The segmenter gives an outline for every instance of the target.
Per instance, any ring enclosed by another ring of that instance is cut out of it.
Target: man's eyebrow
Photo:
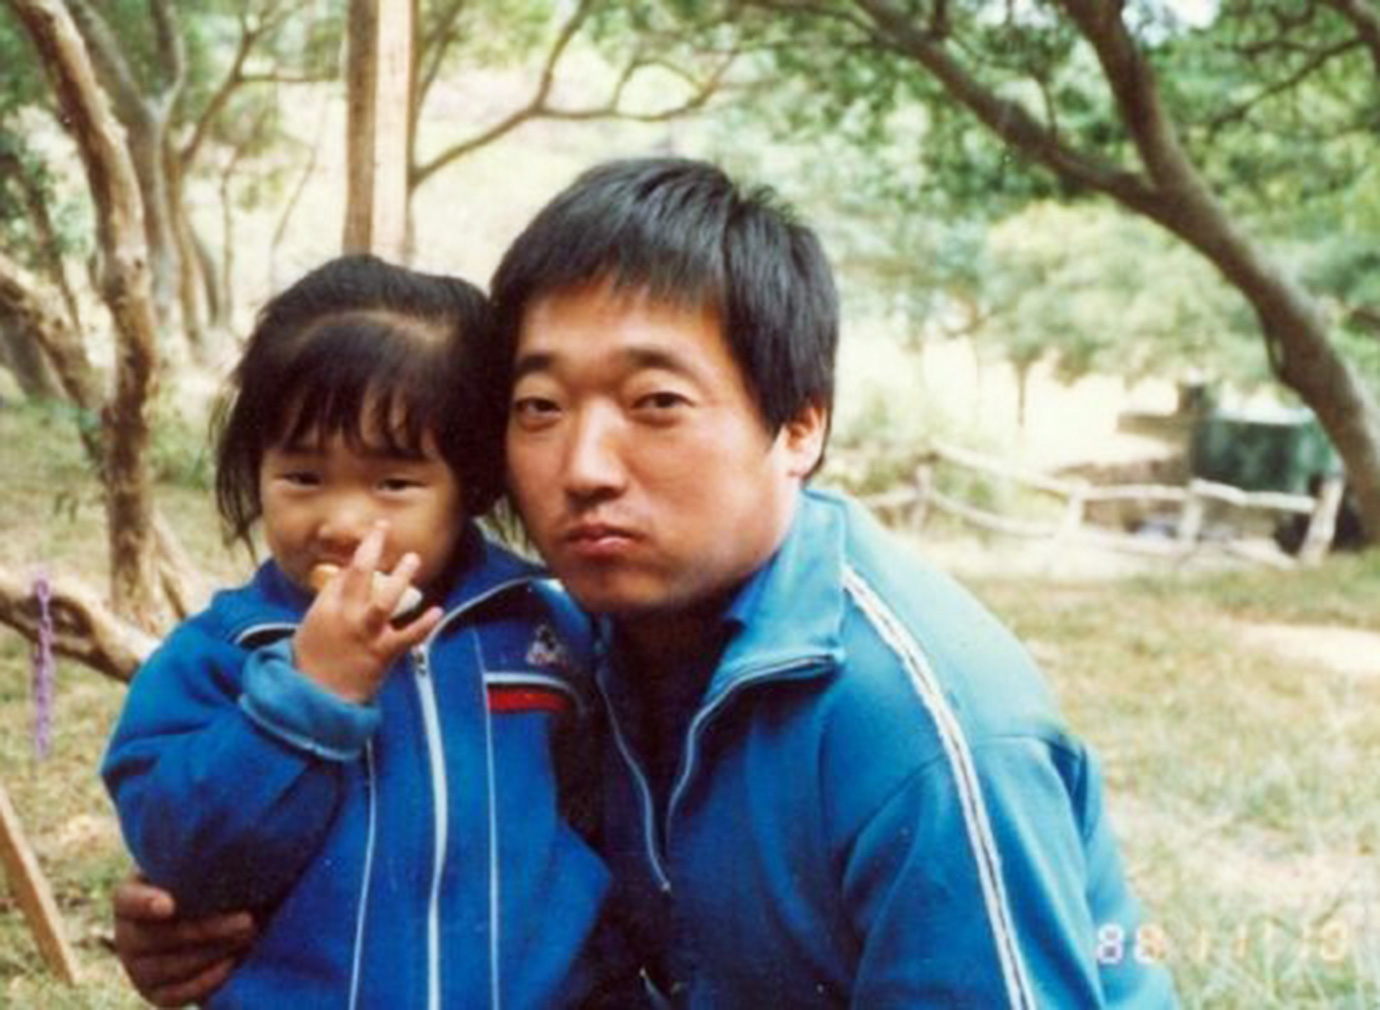
[[[637,369],[659,369],[687,376],[694,376],[697,372],[684,357],[664,348],[656,346],[634,346],[626,350],[623,355]]]
[[[696,371],[685,357],[665,348],[654,345],[636,345],[619,351],[618,358],[635,370],[650,369],[659,369],[687,376],[697,375]],[[547,351],[533,351],[519,355],[515,364],[513,378],[514,383],[530,373],[553,370],[559,361],[560,355]]]
[[[549,370],[555,361],[555,355],[548,352],[528,352],[519,355],[514,367],[513,382],[517,381],[530,373]]]

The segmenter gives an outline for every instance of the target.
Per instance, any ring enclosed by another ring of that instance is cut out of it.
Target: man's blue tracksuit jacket
[[[663,991],[679,1007],[1025,1008],[1161,1007],[1175,1004],[1169,978],[1136,943],[1139,918],[1106,817],[1097,765],[1062,723],[1046,685],[1014,638],[963,590],[913,559],[855,504],[837,496],[806,491],[791,531],[774,558],[738,593],[727,613],[729,641],[692,719],[662,817],[635,747],[625,676],[655,676],[655,671],[619,671],[605,654],[597,674],[614,741],[607,754],[605,852],[614,869],[618,914]]]

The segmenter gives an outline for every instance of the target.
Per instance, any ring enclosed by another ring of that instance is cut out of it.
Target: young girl
[[[502,416],[476,367],[475,344],[488,338],[489,314],[484,296],[464,281],[424,275],[359,256],[338,259],[307,275],[264,307],[236,371],[217,431],[217,503],[230,532],[246,542],[257,525],[272,556],[243,587],[217,594],[208,609],[178,627],[135,677],[102,769],[134,859],[152,881],[172,891],[182,912],[258,908],[261,938],[208,1004],[214,1007],[542,1007],[578,1002],[591,984],[588,945],[608,882],[605,867],[561,817],[553,753],[581,707],[581,676],[555,627],[577,628],[561,598],[538,581],[540,572],[485,539],[470,519],[489,509],[500,490]],[[396,616],[413,586],[423,602]]]

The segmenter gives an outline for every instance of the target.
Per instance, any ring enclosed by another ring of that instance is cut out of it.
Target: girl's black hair
[[[487,512],[501,491],[503,403],[485,380],[477,356],[491,339],[492,319],[487,299],[477,287],[457,278],[426,274],[395,266],[367,254],[337,257],[306,275],[264,305],[213,420],[217,507],[230,538],[244,540],[261,513],[259,475],[266,448],[342,435],[351,446],[364,447],[367,435],[384,440],[381,448],[407,456],[419,454],[428,433],[459,481],[464,509],[473,517]]]

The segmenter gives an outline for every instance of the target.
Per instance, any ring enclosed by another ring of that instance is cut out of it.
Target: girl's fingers
[[[358,545],[352,557],[347,575],[353,577],[356,584],[367,590],[371,588],[372,575],[379,566],[383,555],[388,529],[387,521],[378,521],[369,531]]]
[[[445,612],[438,606],[431,606],[415,618],[399,627],[392,629],[391,636],[396,650],[400,652],[422,642],[440,622]]]
[[[392,619],[399,618],[415,610],[422,600],[422,595],[411,583],[421,565],[421,559],[416,553],[410,552],[403,555],[390,574],[379,573],[376,577],[372,601]]]

